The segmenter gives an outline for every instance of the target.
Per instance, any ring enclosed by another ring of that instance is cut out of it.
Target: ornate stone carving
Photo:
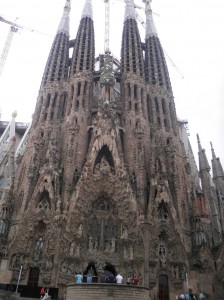
[[[43,245],[43,241],[42,237],[40,237],[37,242],[34,250],[33,259],[34,262],[39,262],[41,257]]]

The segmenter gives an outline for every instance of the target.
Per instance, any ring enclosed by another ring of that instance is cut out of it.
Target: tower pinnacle
[[[149,37],[156,36],[157,38],[157,31],[154,22],[152,14],[151,4],[152,0],[144,0],[145,4],[146,23],[146,30],[145,34],[146,40]]]
[[[86,0],[84,8],[82,14],[82,18],[88,17],[92,19],[93,19],[92,6],[92,0]]]
[[[69,35],[69,15],[71,8],[71,2],[70,0],[66,0],[66,1],[63,14],[61,20],[60,24],[59,25],[57,33],[60,34],[58,33],[63,33],[67,35]]]
[[[134,7],[134,1],[132,0],[125,0],[126,4],[125,13],[125,17],[124,21],[126,21],[128,19],[132,19],[136,20],[136,15]]]

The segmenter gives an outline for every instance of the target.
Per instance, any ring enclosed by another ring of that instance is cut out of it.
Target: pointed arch
[[[161,220],[165,221],[169,219],[169,215],[168,204],[164,202],[163,198],[162,200],[159,204],[157,209],[158,219]]]
[[[51,207],[51,203],[49,193],[45,188],[39,195],[38,199],[37,197],[36,206],[35,204],[36,209],[42,211],[40,210],[45,210],[45,211],[50,209]]]
[[[108,166],[108,172],[110,167],[110,171],[114,174],[114,160],[112,154],[109,149],[107,145],[104,145],[98,153],[98,154],[95,161],[94,166],[94,173],[96,173],[96,170],[101,167],[100,166],[102,163]]]

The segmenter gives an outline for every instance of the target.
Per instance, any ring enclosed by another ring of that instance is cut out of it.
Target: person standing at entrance
[[[180,298],[181,300],[184,299],[185,299],[184,293],[182,292],[181,291]]]
[[[89,274],[87,276],[87,283],[92,283],[92,276],[93,275]]]
[[[116,275],[116,280],[117,284],[122,284],[123,280],[123,278],[120,274],[119,272],[117,276]]]
[[[42,299],[44,297],[45,293],[44,287],[42,287],[40,291],[40,299]]]
[[[77,284],[81,284],[83,280],[83,275],[82,277],[81,272],[79,272],[75,275],[76,283]]]

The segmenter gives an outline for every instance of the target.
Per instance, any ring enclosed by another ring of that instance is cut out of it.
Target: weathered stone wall
[[[76,284],[72,284],[68,286],[66,300],[80,300],[93,299],[104,300],[108,299],[112,300],[116,299],[117,300],[137,300],[139,299],[144,300],[149,299],[149,289],[139,286],[120,285],[114,284],[79,284],[81,285]]]

